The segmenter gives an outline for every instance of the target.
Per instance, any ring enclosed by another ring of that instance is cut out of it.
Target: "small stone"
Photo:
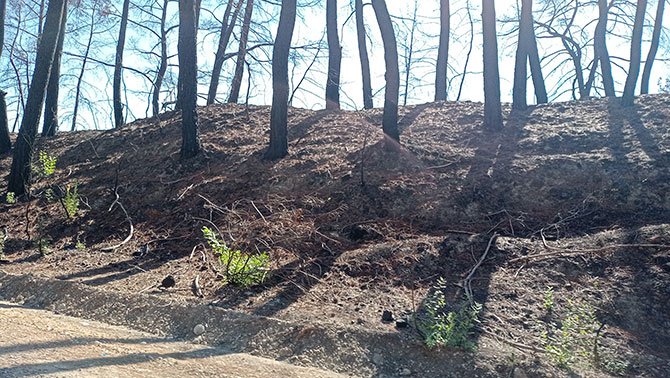
[[[399,319],[397,320],[396,321],[396,328],[401,329],[408,328],[409,326],[409,321],[408,323],[407,319]]]
[[[399,370],[398,375],[401,376],[408,376],[412,375],[412,371],[407,368],[403,368]]]
[[[391,322],[394,320],[392,312],[388,310],[384,310],[382,314],[382,322]]]
[[[162,281],[160,287],[165,289],[173,287],[176,285],[176,281],[174,277],[171,275],[167,275]]]
[[[201,324],[197,324],[193,329],[193,333],[197,336],[200,336],[205,333],[205,326]]]
[[[384,360],[383,355],[380,353],[374,353],[372,358],[372,362],[376,365],[378,366],[383,364]]]

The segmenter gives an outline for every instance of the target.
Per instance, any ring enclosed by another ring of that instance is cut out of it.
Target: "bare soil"
[[[35,182],[32,201],[0,205],[0,225],[7,228],[4,271],[47,276],[130,293],[150,293],[180,301],[205,300],[219,306],[258,315],[386,332],[400,332],[419,340],[420,333],[380,321],[384,310],[391,311],[396,319],[421,317],[427,295],[440,277],[446,278],[449,306],[463,300],[462,280],[472,271],[494,234],[494,243],[471,281],[474,299],[483,305],[474,341],[496,340],[496,347],[480,345],[472,358],[488,357],[488,372],[519,375],[518,365],[531,375],[580,374],[590,376],[663,376],[670,368],[670,199],[670,96],[643,96],[633,109],[621,109],[616,98],[546,105],[519,112],[506,110],[506,128],[501,134],[484,131],[481,103],[433,103],[401,109],[402,145],[385,142],[379,127],[381,112],[290,111],[290,156],[274,162],[261,159],[268,135],[269,108],[229,105],[200,108],[201,136],[206,153],[186,162],[179,161],[179,114],[171,113],[136,122],[116,131],[67,133],[40,143],[39,148],[58,158],[56,174]],[[215,224],[228,244],[243,251],[268,251],[272,260],[271,278],[263,285],[246,289],[222,285],[221,267],[205,244],[200,228]],[[593,313],[598,330],[583,329],[598,346],[575,354],[571,363],[559,368],[546,335],[554,335],[578,308]],[[60,203],[45,198],[76,181],[83,200],[77,219],[67,220]],[[119,205],[110,210],[115,190],[135,230],[128,242],[110,252],[104,248],[120,244],[129,234],[129,221]],[[47,240],[50,253],[42,256],[36,248],[36,240]],[[10,157],[0,158],[0,172],[9,172]],[[158,286],[169,275],[177,284],[167,289]]]

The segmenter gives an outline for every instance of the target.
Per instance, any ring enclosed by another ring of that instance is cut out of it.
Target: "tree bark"
[[[329,56],[328,70],[325,97],[326,109],[340,109],[340,81],[341,71],[342,49],[339,39],[338,31],[337,0],[327,0],[326,9],[326,14],[327,36]]]
[[[223,66],[225,53],[239,13],[244,2],[244,0],[238,0],[231,19],[230,14],[235,0],[229,0],[223,18],[219,42],[215,56],[211,79],[208,92],[207,105],[215,103],[222,68]]]
[[[6,102],[5,97],[6,93],[0,89],[0,154],[3,154],[11,150],[11,141],[9,133],[9,127],[8,123]],[[5,24],[6,0],[0,0],[0,59],[1,57],[4,44]]]
[[[622,98],[622,105],[626,107],[633,106],[634,102],[634,96],[640,68],[641,60],[641,48],[644,20],[646,10],[647,0],[638,0],[637,5],[631,43],[630,64]]]
[[[59,36],[53,60],[46,92],[45,105],[45,112],[42,132],[42,136],[47,137],[55,136],[58,130],[59,121],[58,120],[58,105],[60,73],[62,54],[67,21],[67,1],[65,1],[59,32]]]
[[[606,97],[612,97],[616,96],[611,66],[610,58],[606,42],[606,37],[607,27],[609,8],[607,0],[598,0],[599,14],[599,20],[596,27],[594,38],[594,52],[601,68],[603,85]]]
[[[386,82],[384,108],[383,117],[383,131],[386,136],[394,141],[399,143],[400,137],[398,126],[398,106],[400,81],[397,43],[392,21],[387,8],[385,0],[372,0],[372,5],[374,9],[381,33],[385,54],[384,52],[386,71],[385,76]]]
[[[484,111],[485,115],[484,125],[487,129],[494,130],[501,130],[503,126],[502,110],[501,103],[497,40],[496,31],[496,17],[495,13],[494,0],[483,0],[482,5],[483,45],[483,60],[484,92],[485,96]]]
[[[447,101],[447,80],[450,32],[450,0],[440,0],[440,32],[438,54],[436,65],[435,96],[435,101]]]
[[[548,96],[541,65],[535,32],[534,22],[532,14],[532,0],[527,0],[531,7],[530,10],[530,24],[528,54],[531,73],[537,104],[543,104],[548,102]]]
[[[114,112],[115,128],[119,128],[123,126],[124,122],[123,105],[121,97],[122,67],[127,25],[128,21],[129,5],[129,0],[124,0],[119,33],[116,49],[115,65],[113,79],[113,106]]]
[[[196,156],[200,150],[200,143],[198,133],[197,92],[197,35],[196,16],[194,0],[179,0],[179,34],[178,45],[179,79],[178,96],[181,100],[182,120],[182,136],[181,157],[184,159]]]
[[[373,101],[371,81],[370,65],[367,48],[366,33],[364,21],[363,4],[362,0],[355,0],[355,11],[359,56],[361,64],[362,80],[363,93],[364,109],[373,109]]]
[[[238,103],[240,91],[244,72],[245,61],[247,52],[248,39],[254,4],[253,0],[247,0],[247,5],[245,9],[245,13],[240,38],[240,42],[239,44],[235,70],[231,86],[230,94],[227,103]]]
[[[652,67],[659,47],[660,40],[660,36],[662,29],[662,23],[664,10],[665,0],[658,0],[657,10],[653,30],[650,49],[647,56],[645,63],[641,81],[641,94],[649,94],[649,85]]]
[[[8,181],[8,192],[12,192],[19,196],[26,194],[31,182],[31,165],[35,140],[39,121],[44,103],[44,97],[59,36],[59,31],[64,9],[64,0],[50,0],[47,8],[45,24],[45,31],[39,41],[33,75],[16,145],[13,155],[11,170]]]
[[[93,40],[95,29],[95,20],[97,9],[94,7],[91,11],[90,27],[89,32],[88,39],[85,52],[83,57],[82,64],[77,80],[75,92],[74,106],[72,116],[71,131],[75,131],[77,124],[79,107],[80,101],[79,103],[81,92],[81,87],[86,69],[90,53],[91,45]]]
[[[288,65],[290,48],[294,30],[297,7],[296,0],[282,0],[281,10],[276,39],[274,44],[272,65],[273,77],[273,96],[271,112],[270,131],[270,141],[269,146],[265,154],[265,159],[278,159],[288,155],[288,133],[287,129],[288,117],[289,82],[288,75]]]

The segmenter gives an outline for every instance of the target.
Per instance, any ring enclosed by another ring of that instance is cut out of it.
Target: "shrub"
[[[270,267],[270,259],[268,253],[252,254],[229,248],[224,242],[220,241],[215,232],[207,227],[203,227],[202,231],[205,238],[224,268],[224,276],[226,282],[237,286],[246,287],[262,284],[265,280]]]
[[[74,184],[66,186],[66,190],[65,195],[63,199],[63,206],[65,210],[66,214],[68,218],[75,218],[79,209],[79,203],[80,199],[78,193],[78,184],[75,182]]]
[[[5,200],[7,204],[14,204],[16,203],[16,199],[15,194],[14,192],[7,192],[6,195]]]
[[[40,151],[38,155],[38,163],[35,169],[38,176],[45,177],[51,176],[55,173],[57,158],[49,154],[45,151]]]

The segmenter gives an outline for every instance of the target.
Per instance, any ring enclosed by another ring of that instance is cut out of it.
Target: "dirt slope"
[[[595,374],[632,374],[654,376],[668,369],[670,258],[667,246],[670,242],[670,96],[646,96],[632,109],[620,109],[617,99],[544,105],[521,112],[506,112],[506,130],[500,134],[483,131],[481,103],[431,103],[401,110],[402,145],[397,154],[383,149],[379,110],[360,112],[317,112],[294,109],[290,111],[290,156],[277,162],[260,159],[267,140],[268,107],[216,106],[201,109],[201,134],[206,153],[188,162],[178,161],[179,119],[177,113],[139,121],[117,131],[65,134],[38,147],[58,157],[57,173],[34,185],[35,201],[0,206],[0,224],[8,228],[5,271],[28,272],[131,292],[148,292],[188,300],[200,292],[216,304],[261,315],[324,322],[396,333],[394,326],[379,322],[383,310],[391,310],[398,318],[414,314],[439,276],[448,279],[448,301],[457,302],[464,292],[456,285],[472,270],[494,232],[500,236],[472,282],[474,298],[483,305],[483,328],[509,343],[500,354],[500,366],[510,366],[505,357],[519,354],[510,342],[541,350],[548,345],[542,324],[561,324],[577,303],[592,309],[601,328],[597,336],[611,355],[625,356],[607,369],[587,361],[570,366]],[[215,223],[227,243],[245,251],[269,251],[273,264],[270,281],[249,290],[221,286],[220,267],[205,246],[200,228]],[[77,181],[84,200],[77,220],[65,220],[60,203],[45,200],[45,190]],[[112,252],[102,251],[127,237],[129,225],[119,206],[109,213],[114,187],[135,228],[130,241]],[[52,254],[42,257],[34,246],[37,239],[47,240]],[[168,274],[176,278],[176,286],[163,291],[156,287]],[[0,159],[0,173],[9,171],[10,158]],[[550,287],[555,305],[544,306]],[[550,253],[547,260],[523,256]]]

